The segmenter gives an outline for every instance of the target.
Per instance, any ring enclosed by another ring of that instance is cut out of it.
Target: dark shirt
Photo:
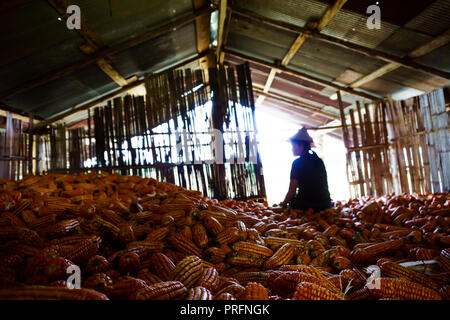
[[[326,170],[323,161],[318,157],[316,153],[311,150],[293,161],[290,178],[298,181],[297,192],[295,198],[291,202],[291,206],[295,208],[302,209],[312,208],[315,211],[319,211],[331,207],[331,201],[328,187]]]

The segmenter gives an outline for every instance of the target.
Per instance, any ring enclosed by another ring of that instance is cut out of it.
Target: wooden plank
[[[223,58],[221,59],[221,55],[223,48],[225,22],[227,15],[227,0],[218,0],[220,1],[219,5],[219,9],[218,30],[217,41],[216,58],[218,62],[222,61],[223,63]]]
[[[116,45],[102,49],[95,53],[85,59],[80,60],[58,70],[52,71],[44,75],[21,84],[15,87],[6,90],[0,93],[0,99],[2,99],[37,87],[56,79],[74,72],[95,63],[100,59],[116,54],[131,48],[157,37],[172,32],[175,27],[175,29],[192,22],[198,17],[209,14],[216,8],[214,7],[208,7],[195,13],[186,15],[164,25],[124,41]]]
[[[307,38],[308,37],[304,34],[299,34],[294,42],[291,46],[288,51],[285,55],[281,62],[281,65],[284,66],[288,65],[288,64],[292,59],[306,40]]]
[[[355,88],[362,86],[362,85],[382,76],[400,67],[400,64],[396,63],[387,63],[387,64],[380,68],[375,70],[369,74],[364,76],[361,78],[355,81],[350,84],[350,87]]]

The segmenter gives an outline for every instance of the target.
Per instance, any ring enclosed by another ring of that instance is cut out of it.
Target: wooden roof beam
[[[219,0],[219,9],[218,30],[217,41],[216,58],[218,63],[222,65],[224,58],[223,48],[225,29],[225,22],[227,18],[227,0]]]
[[[214,7],[207,7],[192,14],[188,14],[174,21],[168,23],[162,26],[139,35],[111,47],[102,49],[83,60],[78,61],[58,70],[50,72],[38,78],[33,79],[13,88],[8,89],[0,93],[0,99],[14,95],[35,88],[51,81],[67,75],[84,68],[92,64],[96,63],[99,59],[108,57],[136,46],[156,37],[160,36],[173,31],[174,28],[178,28],[194,21],[198,17],[209,14],[216,8]]]
[[[85,45],[80,47],[80,49],[84,54],[89,55],[101,49],[106,47],[106,45],[103,41],[98,33],[94,31],[88,22],[84,18],[83,14],[81,18],[82,20],[82,29],[75,29],[79,35],[83,38],[86,43]],[[122,87],[126,86],[130,82],[137,80],[135,77],[130,78],[128,82],[106,59],[102,58],[95,62],[99,68],[115,82]],[[66,20],[70,17],[67,13],[67,8],[71,4],[66,0],[47,0],[48,2],[58,13],[61,16]]]
[[[410,52],[407,57],[411,59],[417,58],[425,55],[447,44],[450,40],[450,30],[448,30],[444,33],[434,38],[434,39],[427,43]],[[390,62],[382,67],[359,79],[350,84],[351,88],[356,88],[362,86],[362,85],[382,76],[388,73],[401,67],[401,64],[394,62]]]
[[[326,35],[314,30],[309,29],[281,21],[271,19],[248,10],[240,8],[232,7],[233,14],[261,23],[298,34],[303,34],[307,37],[313,38],[324,42],[350,50],[364,55],[382,60],[391,63],[391,62],[396,63],[404,67],[418,71],[423,72],[446,79],[450,79],[450,72],[423,65],[413,61],[408,57],[399,58],[399,57],[374,49],[366,47],[338,38]]]
[[[368,100],[378,100],[382,97],[375,95],[352,89],[354,88],[347,87],[314,77],[304,73],[289,69],[285,67],[276,65],[277,64],[267,62],[263,60],[253,57],[248,56],[232,50],[228,49],[224,49],[224,52],[232,56],[270,68],[275,69],[280,72],[287,73],[302,79],[328,87],[343,91],[356,96],[364,98]]]
[[[314,29],[320,31],[328,24],[347,1],[348,0],[336,0],[333,5],[327,8],[327,9],[318,22],[314,22],[312,21],[308,22],[307,27],[309,29]],[[285,55],[281,62],[281,66],[287,66],[288,64],[298,51],[303,44],[307,38],[305,34],[300,33]],[[276,70],[271,69],[269,76],[267,79],[266,84],[264,91],[267,94],[269,90],[276,74]],[[256,105],[260,105],[264,100],[264,96],[260,96],[256,102]]]

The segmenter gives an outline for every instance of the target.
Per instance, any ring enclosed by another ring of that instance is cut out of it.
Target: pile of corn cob
[[[449,299],[450,249],[449,227],[450,211],[449,194],[388,196],[376,199],[372,197],[336,203],[334,208],[318,213],[273,207],[251,201],[218,201],[205,197],[199,192],[141,177],[90,173],[77,175],[28,176],[17,182],[0,180],[0,299],[118,299],[269,300],[292,299],[296,300],[433,299]],[[439,265],[437,274],[426,275],[401,266],[401,261],[435,260]],[[81,271],[81,288],[69,289],[67,269],[75,264]],[[367,266],[376,265],[381,273],[379,278],[369,277]]]

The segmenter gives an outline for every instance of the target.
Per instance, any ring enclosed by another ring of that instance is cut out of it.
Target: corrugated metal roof
[[[410,52],[423,45],[427,43],[434,38],[430,36],[422,33],[417,32],[413,30],[402,27],[398,29],[387,38],[383,42],[378,45],[377,49],[390,54],[396,55],[401,57],[406,56]]]
[[[450,72],[450,43],[437,49],[419,58],[415,59],[416,62]]]
[[[432,4],[420,14],[407,23],[405,27],[424,33],[426,33],[433,36],[437,36],[446,31],[450,28],[450,1],[446,0],[437,0]]]
[[[297,25],[302,27],[305,26],[307,21],[320,18],[327,8],[327,4],[318,1],[310,0],[302,0],[304,1],[292,0],[277,1],[267,0],[247,0],[243,1],[239,1],[238,4],[241,7],[258,13],[269,18]]]
[[[117,1],[99,0],[94,1],[90,0],[78,0],[76,5],[79,5],[82,12],[86,14],[86,19],[92,27],[100,36],[107,45],[113,45],[122,41],[131,36],[135,36],[147,31],[156,26],[164,24],[169,20],[193,12],[193,5],[191,0],[166,0],[162,1],[136,0]]]
[[[120,54],[116,55],[117,62],[113,62],[113,66],[126,78],[135,75],[141,77],[144,73],[162,69],[166,66],[175,64],[176,62],[187,58],[196,54],[196,36],[194,23],[191,23],[167,35],[161,36],[141,44],[126,51]]]
[[[392,34],[399,27],[381,20],[381,29],[371,29],[367,28],[367,16],[358,14],[342,9],[335,16],[324,29],[321,33],[331,36],[343,39],[356,44],[371,48],[375,48],[380,43]]]
[[[309,37],[304,43],[301,48],[290,62],[290,67],[297,68],[313,75],[317,75],[328,80],[333,80],[339,77],[345,70],[350,69],[362,74],[369,73],[385,64],[376,59],[368,57],[350,50],[332,45]]]

